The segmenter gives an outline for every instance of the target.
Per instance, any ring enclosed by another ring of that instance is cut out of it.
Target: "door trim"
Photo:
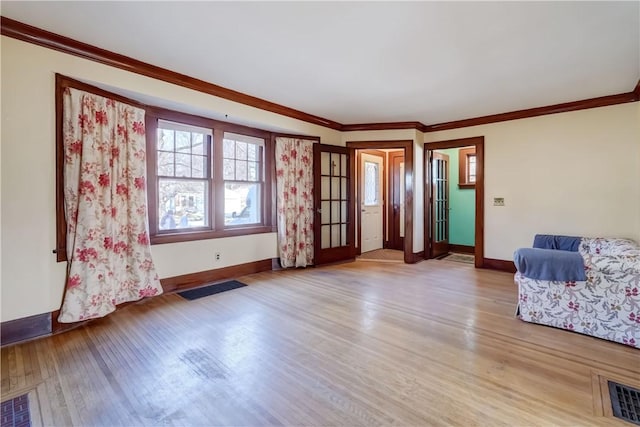
[[[422,259],[416,259],[413,254],[413,199],[414,177],[413,170],[414,166],[413,162],[414,156],[414,145],[413,140],[381,140],[377,141],[346,141],[346,147],[353,149],[404,149],[405,159],[405,229],[404,252],[404,262],[411,264],[417,262]]]
[[[425,168],[424,179],[424,184],[425,190],[431,185],[431,171],[427,168],[430,152],[439,149],[458,148],[470,146],[475,146],[476,152],[476,168],[475,201],[475,268],[484,268],[484,136],[473,137],[440,141],[424,143],[424,163]],[[424,221],[425,260],[430,258],[431,235],[431,204],[429,192],[424,191]]]
[[[357,239],[357,246],[356,251],[357,255],[361,255],[361,217],[362,219],[361,212],[360,202],[362,199],[362,188],[360,180],[362,176],[361,154],[367,154],[383,158],[382,159],[383,165],[383,171],[387,171],[387,153],[381,150],[365,149],[359,149],[354,151],[356,152],[356,177],[358,184],[356,187],[356,192],[355,205],[358,228]],[[383,175],[382,197],[383,201],[382,213],[383,229],[383,248],[385,247],[386,225],[386,215],[385,208],[387,203],[386,196],[386,180]]]

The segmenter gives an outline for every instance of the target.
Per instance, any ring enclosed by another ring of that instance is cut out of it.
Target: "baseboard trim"
[[[178,292],[196,287],[213,282],[234,278],[245,275],[266,271],[271,271],[273,267],[273,258],[263,260],[205,271],[177,276],[161,279],[162,288],[165,293],[171,293]]]
[[[406,259],[405,262],[410,264],[414,264],[418,262],[423,261],[425,256],[425,252],[423,251],[419,251],[421,252],[412,253],[411,256],[411,260],[407,261]]]
[[[517,271],[515,265],[513,261],[501,260],[497,259],[485,258],[483,260],[483,264],[482,268],[514,273]]]
[[[26,341],[35,338],[51,334],[52,329],[50,313],[44,313],[1,323],[0,328],[0,341],[2,347],[20,342]]]
[[[165,278],[160,280],[164,293],[168,294],[190,289],[209,283],[224,280],[235,278],[245,275],[259,272],[272,270],[274,265],[277,265],[277,259],[268,258],[263,260],[216,269]],[[72,323],[61,323],[56,320],[59,317],[60,309],[50,313],[50,333],[55,334],[70,330],[85,324],[93,319],[85,321]],[[120,310],[130,304],[133,304],[144,300],[140,300],[125,303],[118,305],[116,310]]]
[[[450,244],[449,247],[450,252],[473,254],[475,253],[475,246],[462,245],[454,244]]]

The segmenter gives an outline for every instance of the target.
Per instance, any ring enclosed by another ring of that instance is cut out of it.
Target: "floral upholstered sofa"
[[[517,315],[521,320],[556,327],[613,341],[640,349],[640,246],[632,240],[607,238],[584,238],[560,236],[536,235],[533,248],[518,249],[513,255],[517,270],[514,280],[520,289]],[[572,261],[576,267],[581,261],[584,273],[565,267]]]

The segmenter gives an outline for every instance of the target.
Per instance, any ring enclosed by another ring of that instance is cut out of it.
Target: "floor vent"
[[[27,427],[31,426],[28,395],[26,394],[5,401],[1,403],[1,427]]]
[[[637,425],[640,425],[640,390],[611,381],[608,381],[609,391],[614,416]]]

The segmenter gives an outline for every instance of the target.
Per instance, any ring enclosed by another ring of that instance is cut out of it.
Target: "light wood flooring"
[[[360,261],[329,267],[261,273],[241,278],[250,286],[188,302],[177,295],[167,295],[126,307],[110,316],[63,334],[1,349],[2,399],[30,391],[39,424],[60,426],[209,425],[257,426],[265,425],[422,426],[535,426],[558,425],[577,426],[630,425],[604,416],[599,387],[603,378],[625,379],[630,386],[640,384],[640,351],[615,343],[517,320],[514,316],[517,293],[511,274],[473,268],[468,264],[446,261],[427,261],[412,265]]]

